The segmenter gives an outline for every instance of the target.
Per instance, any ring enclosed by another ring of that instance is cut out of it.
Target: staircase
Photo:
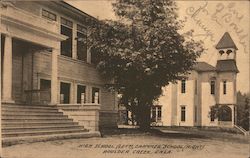
[[[97,135],[90,132],[82,127],[77,124],[79,123],[74,122],[61,112],[59,112],[56,106],[43,105],[28,105],[6,104],[2,104],[2,132],[3,144],[4,146],[22,143],[25,142],[31,142],[53,140],[60,139],[75,138],[79,138],[97,136]]]

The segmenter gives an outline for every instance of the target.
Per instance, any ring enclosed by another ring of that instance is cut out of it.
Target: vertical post
[[[55,48],[53,48],[52,51],[52,56],[51,54],[52,59],[51,68],[52,69],[51,74],[51,103],[52,105],[56,105],[57,104],[58,88],[58,59],[59,49]]]
[[[88,48],[87,51],[87,63],[91,63],[91,50],[90,52],[91,48]]]
[[[77,25],[75,24],[73,24],[72,31],[72,57],[73,59],[77,59],[77,38],[76,40],[77,36]]]
[[[2,157],[2,120],[1,122],[2,118],[2,107],[1,102],[2,102],[1,98],[2,94],[1,95],[2,86],[0,82],[0,158]],[[2,61],[1,58],[2,55],[1,55],[3,52],[1,50],[2,50],[1,47],[2,47],[1,42],[2,38],[2,34],[0,34],[0,57],[0,61]],[[2,70],[1,67],[2,64],[0,64],[0,74],[2,73],[1,70]],[[0,80],[2,80],[1,76],[3,76],[1,74],[0,78]]]
[[[2,96],[2,101],[5,102],[13,102],[12,97],[12,39],[9,35],[5,35],[4,51],[3,62],[3,82],[2,89],[3,87]]]

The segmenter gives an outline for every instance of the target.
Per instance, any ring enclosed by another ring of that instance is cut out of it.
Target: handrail
[[[235,125],[234,126],[234,127],[242,132],[245,136],[249,135],[249,132],[247,131],[243,128],[239,126]]]

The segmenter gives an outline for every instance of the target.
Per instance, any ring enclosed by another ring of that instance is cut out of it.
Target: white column
[[[77,59],[77,39],[76,41],[77,33],[77,25],[75,24],[73,24],[72,33],[72,57],[73,59]]]
[[[2,154],[2,104],[1,106],[2,99],[1,98],[2,94],[1,93],[2,86],[0,83],[0,157],[4,156]],[[2,35],[0,32],[0,46],[1,44],[1,39]],[[0,63],[0,75],[2,73],[1,70],[2,70],[1,65]],[[0,48],[0,62],[1,60],[1,55],[3,52],[2,53]],[[0,77],[2,80],[1,76]],[[0,8],[1,10],[1,6]],[[1,17],[1,13],[0,15]]]
[[[87,48],[87,63],[91,63],[91,54],[90,49],[92,48]]]
[[[6,35],[5,38],[4,48],[3,65],[3,82],[2,89],[3,87],[2,96],[2,102],[13,102],[12,97],[12,38],[10,36]]]
[[[52,105],[56,105],[58,100],[57,98],[58,94],[58,59],[59,49],[55,48],[53,48],[52,51],[52,56],[51,54],[52,59],[51,63],[52,61],[51,68],[52,68],[51,75],[51,103]]]

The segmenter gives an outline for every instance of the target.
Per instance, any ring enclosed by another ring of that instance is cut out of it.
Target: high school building
[[[69,137],[73,135],[79,135],[93,132],[92,135],[98,135],[99,127],[108,126],[116,126],[117,106],[116,94],[104,88],[104,85],[110,82],[103,79],[95,68],[94,59],[89,52],[86,43],[87,33],[89,24],[99,22],[95,18],[62,1],[36,1],[31,2],[25,1],[6,2],[0,1],[1,23],[0,27],[1,39],[1,53],[2,113],[3,140],[7,142],[11,140],[26,139],[41,136],[57,135],[57,137]]]
[[[236,60],[237,48],[230,35],[226,32],[216,46],[217,52],[217,63],[215,67],[205,62],[198,62],[188,76],[184,77],[183,80],[179,81],[175,84],[171,84],[163,88],[163,93],[159,100],[153,108],[151,114],[152,120],[154,125],[175,126],[220,126],[233,127],[236,120],[236,81],[238,70],[236,64]],[[211,107],[215,105],[220,108],[219,117],[214,117],[211,113]]]

